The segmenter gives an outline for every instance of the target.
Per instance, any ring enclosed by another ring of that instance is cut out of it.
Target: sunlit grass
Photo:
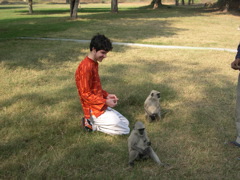
[[[169,5],[171,8],[164,7],[157,10],[153,10],[147,7],[147,3],[143,4],[119,4],[119,14],[110,14],[110,4],[82,4],[78,14],[80,19],[74,20],[69,19],[69,4],[60,4],[56,5],[50,4],[38,4],[34,5],[34,14],[30,16],[26,5],[4,5],[0,12],[2,21],[0,21],[2,32],[0,38],[9,38],[23,36],[46,37],[57,37],[79,39],[90,39],[95,32],[106,34],[114,41],[127,42],[133,42],[151,44],[178,45],[189,46],[231,48],[235,48],[238,42],[234,43],[238,38],[240,33],[237,29],[239,25],[239,18],[238,16],[217,11],[207,11],[201,5],[191,8],[179,6]],[[17,9],[11,9],[12,7]]]
[[[98,133],[84,134],[79,126],[79,121],[82,113],[74,81],[74,72],[79,62],[88,53],[88,47],[82,44],[39,41],[17,41],[8,43],[4,45],[12,44],[16,55],[21,52],[18,56],[7,54],[1,60],[1,106],[1,122],[3,126],[1,130],[2,163],[1,168],[4,172],[1,177],[11,177],[11,175],[18,177],[78,177],[82,176],[92,178],[110,175],[117,177],[127,178],[128,176],[141,177],[142,172],[152,178],[161,176],[168,178],[177,178],[196,177],[198,173],[203,173],[202,177],[222,177],[224,172],[232,171],[236,172],[235,164],[238,150],[225,147],[224,142],[234,137],[234,115],[236,72],[230,70],[228,59],[232,59],[233,53],[207,51],[165,50],[142,48],[127,48],[119,46],[114,46],[114,51],[110,53],[108,58],[100,65],[100,72],[104,89],[116,93],[120,99],[117,109],[129,118],[131,126],[138,120],[145,122],[154,147],[162,160],[171,164],[177,169],[172,173],[156,167],[152,161],[138,163],[133,173],[125,170],[127,162],[127,150],[126,137],[114,137]],[[156,89],[162,92],[162,108],[171,112],[161,122],[149,124],[144,120],[143,102],[151,89]],[[39,56],[26,56],[28,52],[40,52]],[[89,168],[92,173],[88,174]],[[225,177],[236,177],[235,175]]]
[[[121,12],[117,15],[111,15],[105,9],[103,14],[89,11],[85,17],[72,21],[66,16],[51,13],[47,15],[49,19],[44,19],[46,11],[42,10],[49,5],[36,5],[40,7],[37,15],[30,16],[23,12],[17,14],[15,20],[0,20],[1,28],[11,32],[0,41],[0,136],[0,179],[147,179],[222,179],[237,179],[239,175],[239,149],[225,146],[224,142],[235,139],[235,131],[234,116],[237,76],[239,72],[231,70],[230,64],[234,57],[235,53],[206,50],[182,50],[127,47],[114,45],[113,52],[109,53],[107,58],[100,64],[100,72],[103,88],[110,92],[116,93],[120,100],[116,108],[130,120],[130,128],[137,120],[145,122],[154,149],[162,161],[170,164],[175,168],[169,171],[155,165],[153,161],[136,162],[136,167],[131,171],[127,170],[128,155],[127,150],[127,136],[111,136],[97,132],[88,134],[82,131],[79,121],[82,116],[82,112],[74,80],[74,73],[79,63],[88,53],[88,44],[81,44],[72,42],[29,40],[14,40],[15,36],[32,35],[38,37],[54,37],[84,39],[88,39],[97,32],[103,32],[115,41],[200,46],[235,48],[238,42],[235,25],[238,16],[214,12],[191,17],[195,11],[187,12],[177,9],[153,11],[146,9],[132,10]],[[163,110],[169,111],[162,121],[150,124],[144,120],[143,102],[153,88],[162,92],[161,102]],[[11,16],[19,10],[9,11]],[[227,22],[220,22],[221,17]],[[199,21],[194,23],[194,17]],[[91,5],[94,9],[98,5]],[[172,16],[175,12],[179,16]],[[60,8],[64,5],[55,5]],[[216,31],[219,27],[223,30]]]

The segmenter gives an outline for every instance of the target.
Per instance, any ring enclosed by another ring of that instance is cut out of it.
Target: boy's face
[[[93,48],[94,52],[94,60],[100,62],[102,62],[105,57],[106,59],[108,51],[102,50],[97,51],[94,49]]]

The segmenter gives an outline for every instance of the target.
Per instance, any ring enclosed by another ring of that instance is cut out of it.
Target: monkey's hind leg
[[[146,113],[145,112],[145,117],[146,121],[150,122],[151,124],[152,120],[148,114]]]
[[[161,119],[161,113],[158,113],[156,119],[158,121],[162,120]]]
[[[138,151],[135,151],[133,150],[129,152],[129,166],[133,167],[134,166],[134,162],[138,157],[139,154]]]

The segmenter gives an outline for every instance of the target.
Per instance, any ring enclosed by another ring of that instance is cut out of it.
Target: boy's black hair
[[[107,52],[112,50],[113,49],[112,44],[113,43],[109,40],[111,39],[109,39],[103,35],[99,34],[98,34],[94,36],[93,37],[90,44],[90,50],[91,52],[94,47],[97,50],[95,51],[103,50],[107,51]]]

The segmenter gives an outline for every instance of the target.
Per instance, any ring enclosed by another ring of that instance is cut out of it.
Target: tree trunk
[[[188,0],[188,5],[194,4],[194,0]]]
[[[162,6],[162,0],[152,0],[151,5],[153,8],[154,9],[156,9],[160,6]]]
[[[240,9],[240,0],[218,0],[217,4],[220,9],[224,11],[235,10],[236,10]]]
[[[231,0],[229,4],[229,9],[232,10],[236,10],[240,9],[240,0]]]
[[[179,4],[179,0],[175,0],[175,5],[178,6]]]
[[[118,13],[118,0],[111,0],[111,12],[114,13]]]
[[[182,5],[185,5],[185,1],[183,0],[182,1]]]
[[[70,0],[70,16],[72,19],[76,19],[77,18],[78,8],[80,0]]]
[[[29,14],[33,14],[33,10],[32,5],[33,4],[32,0],[28,0],[29,12]]]

